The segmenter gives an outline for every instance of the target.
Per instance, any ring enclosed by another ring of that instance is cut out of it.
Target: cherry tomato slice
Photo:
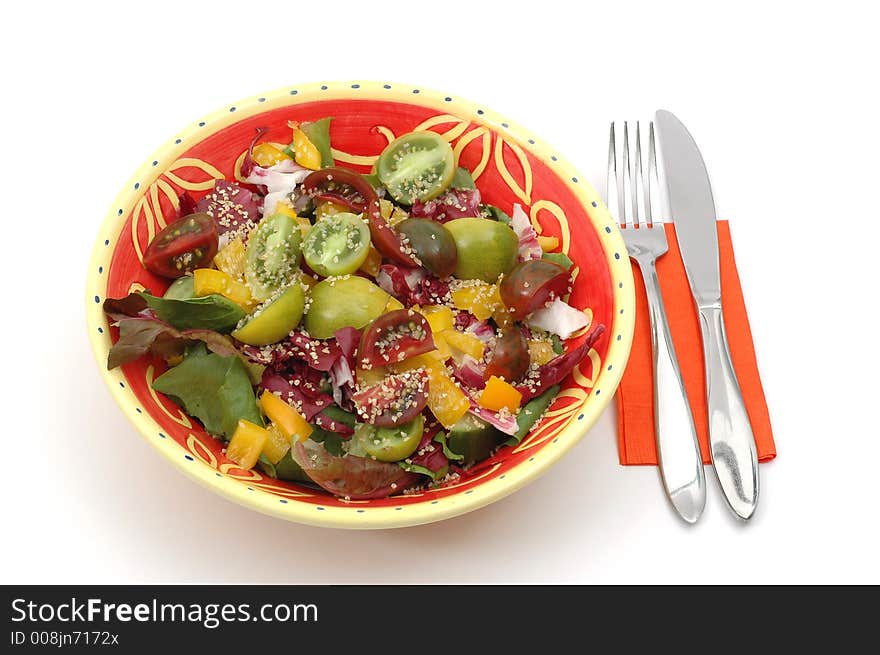
[[[565,294],[569,284],[569,273],[565,268],[551,261],[542,259],[533,259],[517,264],[501,282],[499,290],[502,301],[514,318],[520,319],[543,307],[550,301]]]
[[[364,367],[381,366],[401,362],[412,357],[431,351],[435,346],[430,325],[422,314],[406,309],[401,309],[386,313],[374,321],[362,334],[358,356],[358,365]]]
[[[521,329],[514,325],[509,325],[503,329],[495,341],[490,360],[485,370],[485,376],[487,380],[492,376],[499,377],[510,383],[517,381],[527,372],[530,364],[530,358],[527,341]]]
[[[403,425],[415,419],[424,408],[427,402],[428,375],[423,368],[386,377],[382,382],[357,392],[351,396],[358,415],[364,422],[381,427],[393,427]]]
[[[402,264],[410,266],[418,266],[418,262],[413,257],[399,235],[387,222],[381,214],[377,195],[370,183],[361,175],[348,169],[337,167],[330,167],[313,172],[303,182],[303,188],[307,194],[318,200],[332,202],[346,206],[356,213],[364,213],[368,219],[373,244],[385,257]]]
[[[143,265],[149,272],[168,278],[178,278],[198,268],[208,266],[217,252],[219,239],[217,225],[213,218],[208,213],[196,213],[181,218],[169,224],[154,237],[143,254]]]
[[[439,277],[448,277],[455,271],[458,260],[457,246],[450,232],[438,222],[430,219],[418,218],[410,218],[401,222],[397,227],[398,231],[406,237],[410,246],[426,269]]]

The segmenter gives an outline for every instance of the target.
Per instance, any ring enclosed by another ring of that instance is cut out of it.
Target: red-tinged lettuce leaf
[[[248,189],[235,182],[219,179],[214,182],[214,188],[197,203],[197,211],[206,213],[213,217],[218,226],[218,231],[221,236],[230,233],[243,237],[250,231],[261,218],[261,212],[262,198]]]
[[[453,361],[451,364],[453,377],[464,386],[471,389],[478,390],[482,389],[486,386],[485,371],[485,365],[469,356],[465,355],[460,365]]]
[[[308,440],[295,444],[291,452],[293,458],[314,483],[336,496],[353,499],[372,499],[383,498],[402,491],[418,481],[418,475],[403,470],[397,464],[382,462],[352,455],[338,456],[332,455],[320,444]]]
[[[290,349],[294,356],[304,361],[313,369],[324,372],[329,372],[335,363],[342,355],[342,351],[335,341],[313,339],[300,332],[295,332],[289,336]]]
[[[280,396],[282,400],[291,404],[311,423],[323,410],[334,404],[331,396],[320,390],[320,376],[316,380],[307,367],[303,367],[299,370],[286,372],[283,375],[274,369],[266,369],[260,383],[261,390],[267,390]]]
[[[520,262],[534,259],[541,258],[543,251],[538,241],[536,232],[529,218],[519,204],[515,204],[511,218],[510,226],[516,234],[518,238],[518,259]]]
[[[188,216],[198,212],[197,208],[198,204],[197,202],[187,190],[184,190],[178,195],[179,201],[178,217]]]
[[[449,291],[449,284],[420,268],[408,267],[396,264],[382,264],[376,278],[376,284],[385,291],[399,300],[406,306],[419,305],[442,304],[448,299]]]
[[[253,155],[253,151],[259,139],[268,131],[268,127],[258,127],[255,131],[255,135],[249,145],[248,149],[242,162],[240,171],[243,178],[248,177],[257,165]]]
[[[469,397],[471,408],[467,411],[476,416],[505,434],[510,435],[514,435],[518,428],[516,417],[509,413],[502,413],[487,409],[478,405],[473,399]]]
[[[450,189],[437,198],[424,203],[418,200],[412,205],[410,216],[432,219],[442,223],[458,218],[467,217],[480,217],[480,208],[481,198],[479,190],[475,188],[471,189],[463,188],[461,189]]]
[[[210,330],[200,329],[178,330],[171,325],[149,315],[133,316],[110,315],[116,319],[119,330],[119,337],[108,353],[108,370],[115,368],[135,360],[148,353],[167,359],[184,354],[187,348],[199,342],[204,343],[210,351],[224,357],[235,357],[240,358],[253,384],[260,382],[264,366],[251,362],[238,351],[229,337]]]
[[[397,463],[405,470],[429,476],[435,482],[445,476],[449,469],[449,459],[445,453],[443,444],[435,442],[434,435],[429,431],[425,431],[415,453],[405,461]]]
[[[525,383],[516,387],[523,396],[522,402],[526,402],[542,394],[548,389],[560,383],[587,355],[590,349],[605,331],[605,325],[599,324],[590,330],[580,345],[540,366],[537,370],[530,370]]]

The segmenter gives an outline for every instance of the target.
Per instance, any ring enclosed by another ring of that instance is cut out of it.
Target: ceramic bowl
[[[87,278],[87,318],[89,335],[101,372],[116,402],[141,434],[166,459],[185,474],[224,497],[261,512],[292,521],[341,528],[388,528],[432,522],[468,512],[506,496],[545,472],[587,432],[614,395],[629,354],[634,322],[634,301],[631,268],[619,230],[592,186],[547,143],[501,114],[458,97],[412,85],[349,81],[291,86],[235,102],[190,124],[172,137],[140,167],[114,201],[98,234]],[[306,486],[274,480],[255,470],[241,470],[221,453],[222,444],[168,400],[151,389],[151,381],[162,372],[164,363],[143,358],[113,371],[106,370],[107,353],[116,334],[101,309],[102,300],[144,288],[160,294],[168,283],[144,271],[139,259],[153,235],[176,216],[177,195],[184,189],[197,199],[211,188],[215,178],[239,178],[242,158],[257,127],[269,127],[264,139],[285,144],[289,139],[288,120],[306,121],[332,115],[331,139],[337,164],[366,172],[387,143],[396,136],[414,130],[435,130],[451,143],[460,163],[471,170],[484,200],[510,212],[514,202],[522,205],[539,234],[557,237],[560,247],[576,264],[571,303],[607,329],[569,379],[539,425],[516,447],[507,446],[455,484],[410,495],[367,501],[345,501]]]

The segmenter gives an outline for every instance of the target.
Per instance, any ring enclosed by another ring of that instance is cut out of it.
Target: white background
[[[855,3],[676,3],[597,3],[575,10],[575,2],[303,2],[255,3],[14,3],[5,8],[2,29],[2,166],[5,282],[0,577],[2,583],[260,582],[265,583],[880,582],[878,511],[877,330],[878,169],[877,20]],[[111,200],[136,167],[181,126],[238,98],[298,82],[336,79],[375,79],[415,83],[476,100],[526,125],[554,144],[602,191],[609,119],[647,119],[660,106],[675,111],[694,133],[712,175],[719,217],[729,217],[779,452],[778,460],[762,467],[762,504],[750,525],[734,522],[711,479],[707,509],[697,527],[687,527],[669,511],[655,470],[617,465],[614,408],[549,474],[508,498],[461,518],[416,528],[366,533],[310,528],[273,519],[232,504],[189,481],[155,453],[117,409],[100,378],[87,340],[83,313],[86,266],[95,235]]]

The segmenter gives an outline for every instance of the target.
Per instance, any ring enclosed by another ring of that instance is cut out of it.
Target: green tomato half
[[[342,278],[330,278],[322,281],[310,289],[310,304],[304,323],[307,332],[312,338],[325,339],[333,337],[336,330],[345,327],[353,327],[361,329],[383,314],[391,297],[383,290],[365,278],[354,276]]]
[[[295,282],[274,299],[257,309],[247,320],[243,326],[232,332],[234,338],[246,344],[254,346],[261,346],[275,343],[285,338],[300,322],[303,315],[305,299],[303,289],[299,283]]]
[[[508,273],[517,262],[518,238],[511,228],[497,221],[483,218],[461,218],[447,222],[444,226],[451,234],[457,249],[457,263],[453,274],[456,278],[464,280],[478,279],[490,283],[495,283],[500,275]]]

